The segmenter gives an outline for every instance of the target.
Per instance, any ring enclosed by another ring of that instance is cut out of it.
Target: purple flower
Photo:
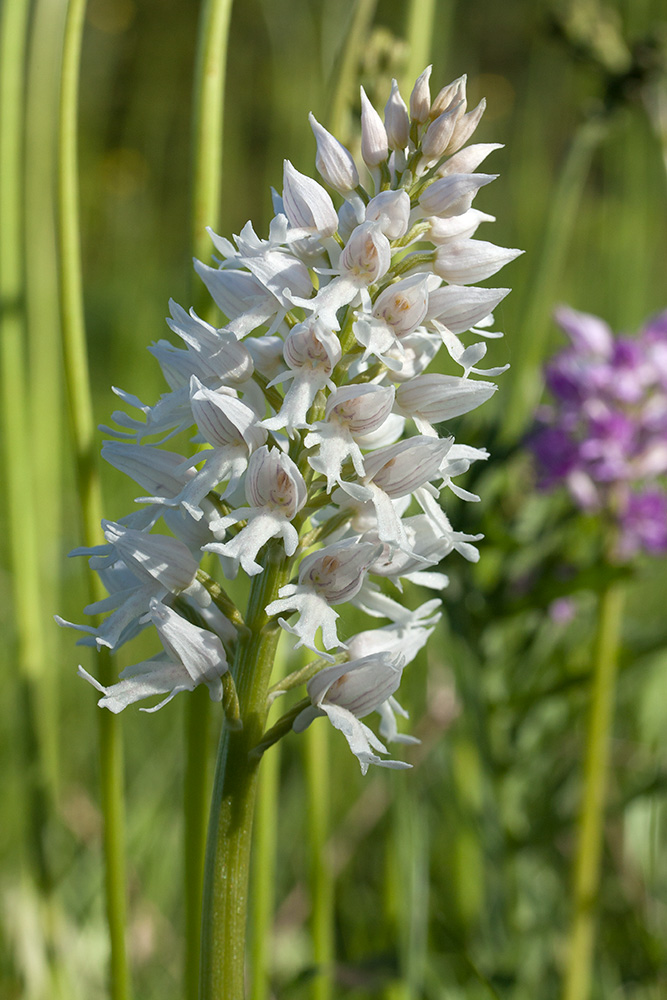
[[[624,559],[633,556],[641,549],[655,555],[667,552],[667,497],[663,491],[657,488],[652,488],[639,493],[631,493],[626,508],[621,517],[621,526],[622,532],[618,550]]]
[[[616,337],[601,319],[561,307],[555,316],[572,343],[551,360],[545,369],[546,384],[554,399],[553,405],[539,409],[529,445],[536,458],[540,487],[549,489],[565,483],[576,505],[584,510],[604,509],[618,527],[617,555],[628,559],[642,550],[653,554],[667,550],[667,497],[657,486],[657,478],[667,473],[667,311],[652,319],[637,337]]]
[[[551,488],[565,479],[570,471],[575,468],[579,460],[578,447],[569,434],[560,426],[546,426],[539,430],[531,439],[530,445],[538,462],[541,476],[540,485],[545,489]]]

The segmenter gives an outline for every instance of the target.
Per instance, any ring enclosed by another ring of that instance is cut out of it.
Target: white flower
[[[470,239],[445,244],[437,248],[435,256],[434,267],[435,273],[449,282],[463,285],[473,283],[490,277],[508,263],[520,255],[524,251],[499,247],[491,243]]]
[[[203,281],[216,304],[228,319],[227,328],[240,339],[275,317],[275,327],[283,320],[288,308],[251,273],[238,269],[213,268],[196,260],[194,264],[195,270]]]
[[[319,175],[343,203],[338,211],[326,187],[284,162],[282,195],[272,191],[273,215],[265,238],[249,222],[231,239],[213,233],[213,266],[197,261],[194,266],[225,318],[219,328],[170,301],[169,327],[180,343],[160,339],[150,347],[168,386],[153,406],[122,390],[114,390],[131,412],[113,414],[117,426],[103,456],[148,492],[137,509],[116,523],[104,522],[107,544],[83,550],[108,589],[108,597],[85,610],[107,616],[100,626],[65,624],[84,633],[83,643],[117,647],[150,625],[158,631],[165,653],[130,668],[108,689],[82,672],[101,692],[100,704],[115,711],[154,692],[169,696],[205,682],[215,699],[232,688],[223,648],[235,648],[236,672],[246,681],[253,668],[247,632],[266,616],[319,656],[337,664],[308,682],[311,706],[296,722],[300,729],[316,714],[325,714],[344,732],[364,771],[372,763],[405,766],[382,758],[386,748],[360,718],[377,709],[383,740],[412,741],[397,731],[397,716],[405,714],[394,696],[402,669],[426,640],[438,618],[438,598],[411,611],[401,593],[405,582],[441,593],[449,581],[438,565],[453,550],[474,561],[478,536],[455,531],[438,499],[446,488],[468,502],[479,498],[457,484],[472,462],[485,459],[488,452],[436,436],[435,426],[479,406],[496,390],[489,378],[505,368],[480,369],[493,328],[493,312],[508,290],[466,287],[492,274],[519,253],[472,238],[493,217],[470,207],[477,191],[495,176],[475,171],[497,143],[466,146],[480,119],[485,103],[467,113],[465,76],[442,88],[431,102],[428,66],[411,90],[409,113],[394,80],[382,118],[361,91],[361,156],[367,168],[361,187],[359,161],[311,115]],[[392,625],[353,637],[347,663],[339,666],[347,648],[338,609],[345,604]],[[226,589],[209,572],[234,580],[240,569],[251,578],[248,629],[233,602],[246,587]],[[457,376],[426,371],[442,348],[463,372]],[[177,452],[158,447],[184,431]],[[174,538],[152,533],[163,520]],[[200,570],[204,552],[219,555],[219,565],[209,558]],[[465,331],[480,335],[464,343]]]
[[[192,376],[190,390],[192,412],[201,434],[214,447],[210,450],[196,453],[192,459],[183,463],[183,469],[204,462],[203,467],[175,497],[155,496],[140,498],[140,502],[155,503],[173,507],[181,505],[196,521],[203,517],[202,500],[218,483],[226,480],[227,484],[223,497],[234,493],[248,464],[249,455],[266,440],[267,434],[258,422],[255,412],[235,397],[206,388],[196,377]]]
[[[318,455],[309,457],[309,463],[313,469],[327,477],[327,492],[331,491],[335,484],[340,481],[342,464],[350,457],[357,475],[363,477],[365,473],[363,456],[355,438],[372,433],[380,429],[390,414],[394,400],[394,388],[374,385],[349,385],[337,389],[329,396],[325,413],[325,419],[314,424],[304,441],[305,447],[310,448],[319,445]]]
[[[325,237],[333,236],[338,226],[338,217],[330,197],[326,190],[314,180],[296,170],[289,160],[285,160],[283,179],[283,206],[290,223],[295,230],[302,231],[304,235],[310,234]]]
[[[389,240],[395,240],[401,238],[407,233],[410,219],[410,198],[405,190],[389,190],[380,192],[371,199],[366,207],[365,218],[366,222],[377,222],[381,230]]]
[[[246,382],[253,375],[253,362],[247,348],[239,342],[234,334],[223,329],[218,330],[199,318],[193,310],[188,313],[171,299],[169,304],[171,318],[166,321],[170,329],[186,343],[186,351],[175,348],[166,341],[158,342],[161,352],[154,347],[148,349],[158,358],[165,376],[171,384],[171,380],[165,371],[165,365],[178,375],[178,384],[188,385],[193,374],[212,388],[222,385],[238,385]]]
[[[413,419],[420,433],[437,437],[432,425],[461,415],[479,406],[492,396],[497,388],[495,383],[433,373],[427,373],[416,377],[400,385],[396,392],[396,402],[400,411]]]
[[[245,492],[250,506],[241,508],[222,518],[213,526],[215,530],[225,528],[241,520],[247,520],[247,525],[229,543],[212,542],[203,547],[233,561],[233,575],[237,574],[239,563],[250,577],[263,571],[263,567],[254,560],[262,546],[271,538],[281,535],[287,556],[293,555],[298,543],[298,534],[291,522],[306,501],[306,487],[300,472],[291,458],[276,448],[268,449],[265,445],[252,455],[246,475]]]
[[[410,122],[407,107],[400,93],[396,79],[392,79],[390,96],[385,106],[384,113],[384,121],[389,147],[394,150],[403,150],[408,146],[409,138]]]
[[[510,292],[509,288],[477,288],[450,284],[431,291],[429,296],[427,318],[437,320],[453,334],[457,335],[471,329],[485,319]]]
[[[198,565],[186,545],[177,539],[130,529],[118,523],[103,521],[102,525],[108,544],[89,550],[84,549],[76,550],[71,554],[91,554],[90,565],[92,569],[105,569],[119,562],[133,575],[135,581],[126,588],[112,593],[107,597],[84,608],[86,614],[94,615],[113,612],[97,627],[75,625],[56,616],[57,623],[94,635],[98,646],[106,646],[113,649],[120,645],[124,632],[146,612],[152,599],[161,601],[169,595],[189,595],[201,606],[207,606],[212,599],[196,578]]]
[[[364,162],[371,168],[379,166],[388,157],[388,140],[386,131],[381,118],[367,97],[363,87],[361,87],[361,129],[362,133],[361,144],[361,152]]]
[[[453,439],[442,440],[421,435],[378,450],[365,458],[365,476],[360,484],[341,482],[341,488],[357,501],[372,503],[376,512],[378,538],[406,551],[410,551],[407,537],[400,519],[391,501],[412,493],[434,478],[437,474],[445,454],[451,446]]]
[[[97,704],[117,714],[130,704],[156,694],[168,693],[168,697],[152,708],[141,711],[154,712],[161,708],[180,692],[193,690],[201,682],[208,686],[211,700],[219,702],[222,698],[221,676],[228,668],[227,658],[220,638],[207,630],[195,626],[155,599],[151,599],[147,619],[154,625],[167,655],[138,663],[123,670],[119,676],[123,679],[109,687],[104,687],[79,665],[78,673],[104,695]]]
[[[435,276],[417,273],[390,285],[379,294],[373,304],[371,314],[360,313],[353,326],[354,337],[365,349],[363,360],[373,354],[393,370],[400,370],[402,366],[403,345],[402,340],[418,327],[426,316],[430,289],[439,283]],[[397,358],[392,357],[391,351],[396,351]]]
[[[312,113],[309,113],[309,121],[317,142],[316,168],[326,183],[344,195],[353,190],[359,185],[359,175],[353,158],[349,151],[322,126],[317,121]]]
[[[319,320],[312,319],[293,328],[285,339],[283,355],[291,371],[279,374],[270,382],[271,386],[291,380],[291,385],[284,399],[283,406],[277,415],[263,421],[262,426],[272,431],[285,427],[289,434],[309,426],[307,416],[318,392],[326,386],[334,388],[331,378],[332,373],[341,356],[340,342],[337,336]]]
[[[290,625],[283,618],[279,618],[279,624],[287,631],[298,637],[296,649],[304,645],[326,658],[331,659],[316,646],[316,633],[321,627],[322,641],[325,651],[343,645],[338,638],[335,621],[339,616],[332,606],[350,600],[361,587],[366,569],[381,552],[382,546],[375,543],[364,543],[354,539],[347,539],[331,545],[303,559],[300,565],[298,583],[285,585],[279,590],[279,598],[268,605],[265,612],[270,616],[289,611],[299,611],[300,617],[296,624]]]
[[[419,204],[425,216],[438,216],[444,218],[461,215],[470,209],[473,200],[479,189],[496,179],[498,175],[461,173],[463,174],[450,174],[445,177],[435,181],[427,187],[420,197]]]
[[[397,769],[407,768],[412,766],[403,762],[383,759],[373,752],[388,753],[387,749],[375,735],[360,719],[377,709],[394,693],[400,682],[403,664],[402,657],[384,653],[373,655],[339,665],[323,668],[306,686],[313,705],[302,711],[293,722],[293,729],[298,732],[303,731],[317,715],[326,714],[333,725],[343,733],[352,751],[359,761],[363,775],[371,764]]]
[[[431,105],[429,83],[432,67],[428,66],[421,74],[416,81],[410,96],[410,116],[413,121],[419,124],[425,123],[429,117]]]

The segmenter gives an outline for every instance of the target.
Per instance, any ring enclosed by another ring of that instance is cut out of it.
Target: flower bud
[[[521,250],[498,247],[490,243],[473,239],[445,244],[437,248],[434,263],[434,272],[447,281],[459,284],[468,284],[483,280],[493,275],[508,263],[523,253]]]
[[[431,242],[437,245],[457,240],[462,240],[471,238],[481,223],[495,221],[495,217],[472,208],[459,215],[446,218],[434,216],[429,219],[430,225],[428,236]]]
[[[486,107],[486,99],[482,99],[477,107],[472,111],[459,118],[457,122],[447,150],[451,154],[456,152],[467,143],[477,127]]]
[[[408,146],[410,122],[407,107],[400,93],[396,79],[392,79],[392,86],[390,96],[385,107],[384,116],[384,121],[389,148],[396,150],[403,150]]]
[[[381,230],[389,240],[399,239],[406,234],[409,225],[410,211],[410,199],[408,193],[404,190],[389,190],[381,192],[370,200],[366,209],[366,221],[377,221]]]
[[[430,111],[431,104],[429,80],[433,66],[428,66],[417,79],[413,88],[410,98],[410,116],[413,122],[423,124],[428,120]]]
[[[338,217],[331,198],[324,188],[314,180],[296,170],[289,160],[284,160],[283,201],[284,210],[292,226],[323,237],[330,237],[337,231]]]
[[[495,383],[480,381],[442,374],[431,373],[421,375],[399,386],[396,395],[397,404],[403,412],[411,416],[417,416],[431,424],[438,423],[461,415],[477,407],[491,397],[497,388]]]
[[[433,101],[430,109],[429,116],[432,120],[437,119],[444,112],[450,109],[455,105],[459,105],[461,108],[460,115],[464,113],[466,109],[466,89],[467,75],[465,74],[440,90]]]
[[[340,264],[341,270],[365,285],[369,285],[378,281],[388,271],[391,261],[391,249],[388,239],[381,230],[380,225],[375,222],[367,222],[355,228],[340,257]]]
[[[421,151],[426,163],[432,163],[439,159],[445,153],[454,131],[462,107],[460,104],[447,109],[429,125],[421,144]]]
[[[367,166],[371,168],[378,166],[388,158],[388,140],[386,131],[381,118],[369,100],[362,86],[361,91],[361,151],[362,157]]]
[[[479,189],[493,181],[499,175],[477,174],[452,174],[433,182],[427,187],[420,197],[419,204],[425,216],[438,216],[447,218],[452,216],[461,215],[469,209],[474,198]]]
[[[432,291],[429,297],[427,319],[436,319],[455,335],[468,331],[487,317],[510,292],[509,288],[476,288],[451,284]]]
[[[350,152],[315,119],[314,115],[310,112],[309,121],[317,142],[316,167],[325,182],[343,195],[359,186],[359,178],[356,165]]]
[[[455,173],[472,173],[490,153],[497,149],[504,148],[503,144],[497,143],[478,143],[467,147],[449,157],[443,165],[438,168],[437,176],[442,177]]]

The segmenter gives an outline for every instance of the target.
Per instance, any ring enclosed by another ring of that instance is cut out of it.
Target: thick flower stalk
[[[471,206],[477,195],[495,176],[474,171],[496,145],[468,145],[485,105],[467,113],[464,77],[431,98],[426,71],[416,83],[407,109],[395,83],[382,118],[362,90],[361,164],[311,115],[320,183],[285,161],[282,196],[277,195],[267,240],[258,236],[249,222],[233,242],[212,233],[216,263],[194,265],[224,317],[218,329],[172,303],[168,325],[182,346],[161,339],[151,347],[169,388],[152,407],[120,389],[115,392],[135,413],[117,412],[102,454],[147,491],[136,511],[106,528],[107,545],[87,553],[107,584],[109,597],[87,611],[111,613],[100,626],[72,626],[90,633],[82,641],[115,648],[154,624],[164,652],[125,671],[119,683],[106,689],[83,673],[103,694],[98,704],[115,711],[154,692],[169,698],[204,682],[232,722],[223,733],[211,822],[204,919],[203,997],[242,997],[245,888],[257,762],[264,749],[291,729],[299,731],[323,715],[344,735],[364,774],[370,765],[407,767],[390,756],[386,743],[408,743],[395,718],[405,715],[395,697],[402,673],[438,622],[437,599],[411,610],[400,595],[403,578],[440,591],[448,579],[435,568],[454,549],[468,559],[478,558],[474,537],[454,531],[439,499],[446,487],[467,500],[479,499],[453,481],[488,453],[456,443],[437,426],[481,405],[496,389],[488,379],[505,369],[481,369],[494,308],[509,290],[470,287],[520,254],[474,238],[478,226],[493,219]],[[313,664],[281,683],[281,693],[306,682],[305,697],[269,732],[263,733],[275,647],[282,631],[313,652]],[[341,632],[337,608],[347,602],[390,624],[350,637]],[[241,615],[224,583],[242,572],[252,580],[248,608]],[[378,712],[381,740],[364,720]],[[424,371],[436,359],[446,373]]]
[[[662,483],[667,472],[667,311],[651,320],[635,338],[615,337],[604,320],[563,307],[555,315],[572,344],[557,354],[546,369],[546,380],[555,402],[538,411],[538,427],[530,442],[537,459],[541,485],[548,489],[564,482],[579,509],[606,515],[615,535],[612,556],[625,561],[642,551],[654,555],[667,552],[667,494]]]

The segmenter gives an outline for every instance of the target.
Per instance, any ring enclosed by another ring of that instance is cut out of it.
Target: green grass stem
[[[49,517],[41,519],[39,526],[39,589],[43,614],[39,614],[39,627],[50,639],[45,643],[52,651],[62,634],[53,628],[51,614],[59,606],[63,471],[69,458],[64,434],[61,341],[59,317],[55,186],[57,109],[64,7],[46,0],[40,0],[34,5],[29,44],[26,106],[25,227],[28,254],[26,272],[26,307],[29,384],[30,388],[28,422],[32,460],[38,483],[49,483]],[[60,767],[59,726],[59,697],[60,679],[58,669],[43,670],[42,683],[46,710],[42,718],[42,739],[45,747],[52,787],[57,792]]]
[[[326,120],[327,128],[344,142],[350,132],[348,118],[349,110],[359,98],[356,88],[359,81],[359,69],[361,54],[366,43],[373,21],[377,0],[356,0],[347,32],[341,46],[340,57],[337,62],[338,70],[335,80],[331,85],[331,99]]]
[[[405,96],[406,100],[416,79],[430,62],[437,0],[411,0],[406,6],[407,10],[406,37],[409,53],[404,74]]]
[[[58,237],[60,257],[60,296],[64,371],[70,415],[83,536],[86,545],[99,544],[102,509],[84,318],[81,264],[77,154],[77,117],[80,61],[86,0],[70,0],[67,7],[63,51],[58,130]],[[125,1000],[129,995],[129,975],[125,945],[126,903],[125,899],[124,808],[122,748],[119,719],[109,712],[99,710],[97,714],[99,733],[101,799],[104,820],[104,834],[106,911],[110,941],[110,995],[113,1000]],[[113,682],[110,658],[102,652],[98,660],[100,681],[106,686]],[[96,574],[89,573],[90,600],[94,601],[103,596],[102,584]]]
[[[335,952],[334,929],[334,882],[330,854],[327,844],[330,823],[329,806],[331,791],[331,779],[329,752],[329,730],[327,720],[317,719],[308,729],[302,738],[308,797],[308,824],[309,884],[311,899],[311,923],[312,953],[315,969],[311,992],[312,1000],[330,1000],[334,993],[334,972]]]
[[[232,0],[206,0],[199,16],[197,53],[193,94],[191,237],[192,253],[199,259],[207,260],[210,255],[210,239],[206,231],[208,225],[215,229],[219,226],[226,66]],[[196,1000],[199,989],[199,969],[201,946],[201,916],[206,833],[210,792],[208,739],[210,730],[211,704],[206,691],[200,691],[186,702],[186,752],[184,796],[184,994],[187,1000]],[[203,307],[206,297],[203,285],[193,282],[191,301],[196,303],[202,315],[211,308],[210,301]]]
[[[387,835],[384,893],[385,920],[394,933],[398,955],[400,979],[392,981],[385,990],[385,1000],[413,1000],[424,995],[425,973],[427,969],[429,888],[428,875],[429,859],[426,826],[420,805],[416,800],[413,787],[403,773],[391,774],[391,807],[392,819]]]
[[[205,0],[200,17],[193,103],[193,177],[192,244],[195,256],[206,261],[210,255],[210,240],[205,227],[216,227],[219,223],[221,193],[224,103],[225,99],[225,75],[227,60],[229,28],[233,0]]]
[[[587,727],[581,809],[578,826],[573,888],[573,916],[564,981],[563,1000],[588,1000],[591,989],[597,905],[611,742],[619,645],[624,598],[624,591],[620,585],[614,583],[601,594],[594,660],[589,716]]]
[[[26,329],[25,247],[24,242],[24,155],[25,102],[24,85],[29,3],[19,2],[3,5],[0,41],[0,162],[0,288],[2,423],[7,512],[9,525],[8,536],[21,715],[26,758],[23,764],[29,858],[38,884],[45,892],[51,888],[44,839],[48,804],[55,791],[55,773],[49,758],[47,735],[53,736],[44,677],[47,663],[40,596],[39,539],[34,500],[37,474],[32,461],[27,358],[25,349]]]

